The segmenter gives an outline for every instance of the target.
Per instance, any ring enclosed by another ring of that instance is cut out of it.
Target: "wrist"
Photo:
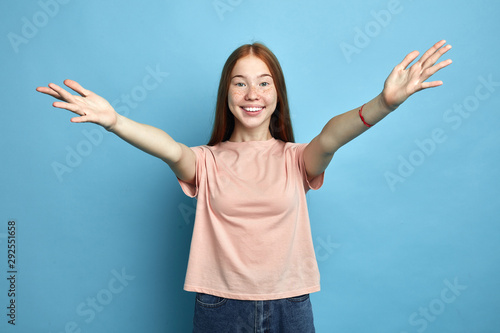
[[[104,126],[105,129],[109,132],[117,134],[116,133],[116,132],[122,124],[123,122],[123,116],[117,113],[115,113],[115,118],[114,122],[107,126]]]
[[[400,106],[398,105],[393,105],[389,104],[384,96],[383,92],[377,96],[378,104],[379,108],[385,113],[388,114],[395,110]]]

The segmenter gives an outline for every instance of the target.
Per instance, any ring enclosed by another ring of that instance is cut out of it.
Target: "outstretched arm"
[[[401,63],[395,67],[385,82],[382,93],[362,106],[362,112],[360,107],[334,117],[325,125],[320,134],[309,143],[304,152],[304,156],[307,173],[310,178],[320,174],[326,169],[334,154],[339,148],[364,132],[372,125],[377,123],[394,110],[413,94],[421,90],[442,85],[442,81],[436,81],[426,82],[431,76],[441,69],[452,63],[450,59],[437,63],[440,57],[450,49],[450,45],[444,46],[446,42],[442,40],[426,51],[418,61],[411,66],[410,65],[419,55],[419,51],[414,51],[408,54]]]
[[[86,89],[76,82],[71,80],[65,80],[64,84],[80,95],[73,95],[57,85],[52,83],[45,87],[37,87],[37,91],[51,96],[62,101],[60,102],[53,102],[54,107],[68,110],[78,115],[70,120],[75,123],[90,122],[103,126],[107,130],[114,133],[125,141],[146,152],[165,161],[180,179],[189,182],[193,182],[195,174],[195,156],[191,149],[184,145],[175,141],[165,132],[155,127],[144,124],[138,123],[117,113],[107,100],[89,90]]]

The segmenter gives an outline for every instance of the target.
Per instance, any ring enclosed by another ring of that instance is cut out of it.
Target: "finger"
[[[77,123],[81,123],[88,122],[97,123],[97,119],[93,113],[86,114],[86,113],[84,110],[80,113],[82,113],[80,116],[71,118],[71,122]]]
[[[85,112],[77,105],[72,103],[62,102],[54,102],[53,105],[54,107],[67,110],[79,115],[80,116],[85,115]]]
[[[443,84],[443,81],[439,81],[425,82],[425,80],[426,80],[433,75],[438,71],[450,65],[452,62],[449,58],[448,60],[442,61],[438,64],[429,68],[426,69],[423,73],[422,78],[422,82],[419,90],[430,88],[433,88],[439,86]]]
[[[438,51],[446,42],[445,40],[441,40],[433,45],[432,47],[425,52],[419,60],[419,62],[424,63],[426,62],[429,57],[430,57]]]
[[[423,82],[421,85],[421,89],[424,89],[436,87],[443,85],[443,82],[441,81],[433,81],[431,82]]]
[[[436,73],[438,71],[450,65],[453,62],[449,59],[444,61],[443,61],[432,67],[426,70],[426,79],[430,77]],[[423,89],[435,87],[442,85],[444,83],[441,81],[433,81],[431,82],[422,82],[421,87],[421,89]]]
[[[67,79],[67,80],[64,81],[64,84],[79,94],[83,97],[86,97],[91,94],[91,91],[88,90],[84,88],[78,83],[75,81]]]
[[[423,63],[423,67],[430,67],[434,65],[438,60],[438,59],[452,48],[452,46],[451,45],[447,45],[442,47],[438,50],[432,55]]]
[[[49,88],[50,88],[60,95],[61,98],[60,99],[68,102],[72,102],[73,100],[73,96],[68,92],[64,89],[55,84],[51,83],[49,84]]]
[[[447,60],[442,61],[435,65],[427,69],[426,68],[425,74],[427,77],[427,78],[433,75],[440,70],[452,64],[452,60],[451,59],[447,59]]]
[[[36,90],[37,91],[41,93],[46,94],[58,99],[61,99],[61,96],[56,92],[52,89],[48,87],[37,87]]]
[[[409,65],[418,57],[419,53],[418,51],[413,51],[407,55],[399,65],[402,69],[406,70]]]
[[[432,76],[437,72],[442,69],[450,65],[453,62],[449,59],[438,63],[438,64],[426,69],[423,71],[422,72],[420,76],[420,81],[423,82],[424,82]]]
[[[88,116],[84,115],[83,116],[75,117],[71,118],[70,121],[74,123],[81,123],[88,122],[90,121]]]

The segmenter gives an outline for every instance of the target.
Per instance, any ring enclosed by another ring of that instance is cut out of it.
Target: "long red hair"
[[[244,44],[234,51],[227,60],[223,68],[219,85],[217,97],[215,116],[211,137],[207,145],[212,146],[229,139],[234,129],[235,122],[234,117],[229,108],[228,103],[228,93],[230,85],[232,71],[236,63],[239,59],[249,55],[254,55],[263,61],[269,69],[273,78],[277,92],[277,105],[275,110],[271,117],[269,127],[271,135],[276,139],[286,142],[295,142],[293,132],[291,121],[285,81],[282,69],[278,60],[271,50],[261,43]]]

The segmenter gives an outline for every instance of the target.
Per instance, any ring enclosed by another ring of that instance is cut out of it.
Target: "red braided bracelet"
[[[363,124],[367,126],[368,127],[372,127],[373,125],[367,123],[364,119],[362,115],[362,110],[365,104],[363,104],[359,111],[359,115],[361,120],[362,120]]]

